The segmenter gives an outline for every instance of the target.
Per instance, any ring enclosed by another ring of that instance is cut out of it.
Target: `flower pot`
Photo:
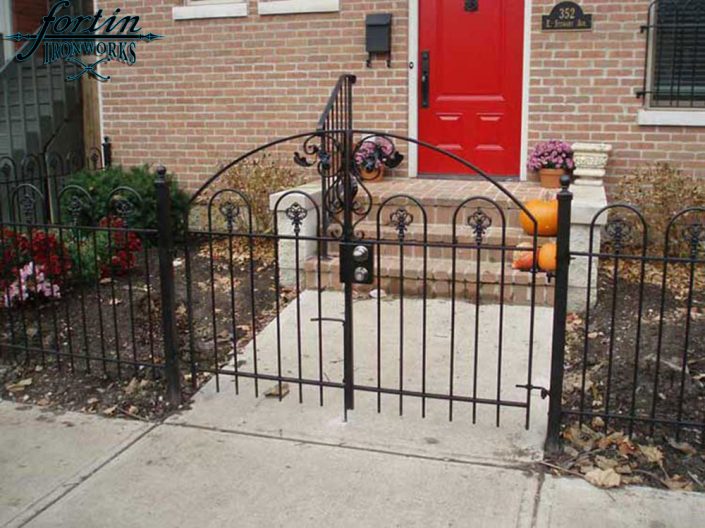
[[[541,186],[545,188],[561,188],[560,179],[565,173],[565,169],[549,168],[543,168],[539,170],[540,182]]]
[[[370,171],[366,170],[362,165],[359,168],[360,175],[363,180],[367,182],[378,182],[382,181],[384,176],[386,166],[382,165],[377,168]]]

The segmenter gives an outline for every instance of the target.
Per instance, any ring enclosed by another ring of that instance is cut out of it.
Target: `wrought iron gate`
[[[467,403],[476,422],[479,407],[491,408],[498,426],[503,408],[521,411],[526,428],[530,422],[532,392],[543,388],[533,385],[537,306],[553,302],[551,280],[534,265],[520,280],[506,260],[516,251],[538,252],[537,234],[523,247],[513,240],[509,220],[522,212],[535,227],[536,220],[518,198],[471,163],[430,144],[396,134],[353,129],[352,90],[356,77],[344,74],[337,83],[316,131],[274,140],[234,160],[206,182],[192,197],[193,209],[202,211],[200,225],[191,217],[185,240],[185,285],[188,297],[186,319],[189,338],[184,359],[190,362],[194,383],[201,371],[214,374],[219,391],[222,377],[231,377],[238,393],[241,380],[251,380],[255,395],[261,395],[260,382],[274,383],[274,395],[283,398],[286,383],[297,387],[299,401],[304,401],[304,387],[314,387],[322,406],[325,389],[342,390],[345,413],[355,407],[356,394],[375,394],[377,410],[381,412],[383,397],[397,398],[400,415],[408,399],[420,400],[420,414],[426,416],[428,401],[443,402],[452,421],[458,403]],[[404,158],[396,144],[401,142],[430,149],[455,161],[459,167],[488,183],[493,194],[458,197],[456,206],[440,211],[403,192],[374,199],[364,175],[365,162],[394,169]],[[241,189],[221,185],[224,174],[266,151],[291,157],[290,143],[300,144],[293,158],[298,166],[316,170],[321,187],[295,188],[279,194],[273,206],[273,232],[261,232],[253,219],[254,201]],[[196,241],[204,244],[210,282],[203,291],[211,327],[201,331],[212,344],[213,368],[206,368],[198,356],[197,274],[194,268]],[[273,287],[273,318],[269,337],[258,332],[263,326],[256,318],[265,294],[258,289],[256,245],[269,244],[274,252]],[[511,321],[513,333],[526,332],[521,372],[504,372],[507,314],[516,298],[524,305],[522,322]],[[334,325],[342,323],[342,373],[331,380],[324,365],[335,344],[331,344]],[[356,350],[356,301],[365,298],[365,316],[371,322],[364,351]],[[559,239],[558,289],[567,286],[566,249]],[[385,331],[394,327],[394,380],[390,379]],[[239,356],[239,328],[246,326],[252,334],[244,359]],[[479,342],[490,318],[496,340],[491,345]],[[246,258],[238,272],[234,244],[245,248]],[[358,361],[366,361],[368,379],[356,379]],[[301,299],[308,288],[314,312],[309,314]],[[450,266],[445,274],[431,267],[436,258]],[[227,297],[226,322],[216,299],[219,295]],[[489,267],[496,275],[496,284],[482,283]],[[569,208],[561,207],[561,225],[569,226]],[[449,237],[439,233],[434,222],[445,222]],[[287,283],[291,285],[290,308],[284,306]],[[410,331],[406,323],[411,312],[418,325]],[[490,390],[480,387],[487,377],[495,383]],[[408,382],[410,364],[419,378]],[[310,328],[316,334],[314,339],[301,337]],[[331,301],[339,290],[343,306]],[[569,203],[570,193],[564,188],[562,203]],[[468,340],[459,336],[462,329],[470,329]],[[216,285],[219,275],[224,285],[219,293]],[[214,255],[220,251],[226,257],[219,261]],[[448,352],[441,358],[437,352],[442,348]],[[442,327],[448,333],[436,336]],[[219,335],[230,334],[219,343]]]

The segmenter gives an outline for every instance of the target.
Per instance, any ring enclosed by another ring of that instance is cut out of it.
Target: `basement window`
[[[260,15],[294,14],[301,13],[313,13],[336,12],[340,10],[340,0],[258,0],[258,11]]]
[[[248,7],[247,0],[187,0],[186,4],[182,6],[176,6],[172,8],[172,18],[175,20],[183,20],[234,17],[246,17],[248,14]]]
[[[647,39],[646,63],[643,87],[638,93],[638,97],[643,97],[646,109],[670,109],[677,110],[692,109],[705,110],[705,0],[656,0],[650,6],[646,25],[641,28]]]

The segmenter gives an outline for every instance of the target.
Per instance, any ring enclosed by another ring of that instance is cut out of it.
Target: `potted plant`
[[[574,169],[573,152],[572,147],[566,142],[554,140],[538,143],[533,150],[529,158],[528,164],[528,168],[539,173],[541,186],[547,188],[560,188],[560,178],[569,171]]]
[[[385,166],[394,166],[390,161],[395,159],[395,150],[393,144],[389,139],[382,137],[373,137],[364,140],[358,147],[355,153],[354,159],[362,179],[368,181],[382,181],[385,170]]]

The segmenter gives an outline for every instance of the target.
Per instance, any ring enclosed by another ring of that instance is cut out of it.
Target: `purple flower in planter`
[[[573,153],[572,148],[568,143],[557,140],[551,140],[537,144],[531,153],[528,162],[528,167],[530,170],[537,171],[543,168],[556,168],[568,170],[574,169]]]
[[[382,137],[373,137],[363,141],[355,153],[354,159],[356,164],[368,171],[372,171],[380,168],[394,153],[394,147],[392,143],[389,139]]]

